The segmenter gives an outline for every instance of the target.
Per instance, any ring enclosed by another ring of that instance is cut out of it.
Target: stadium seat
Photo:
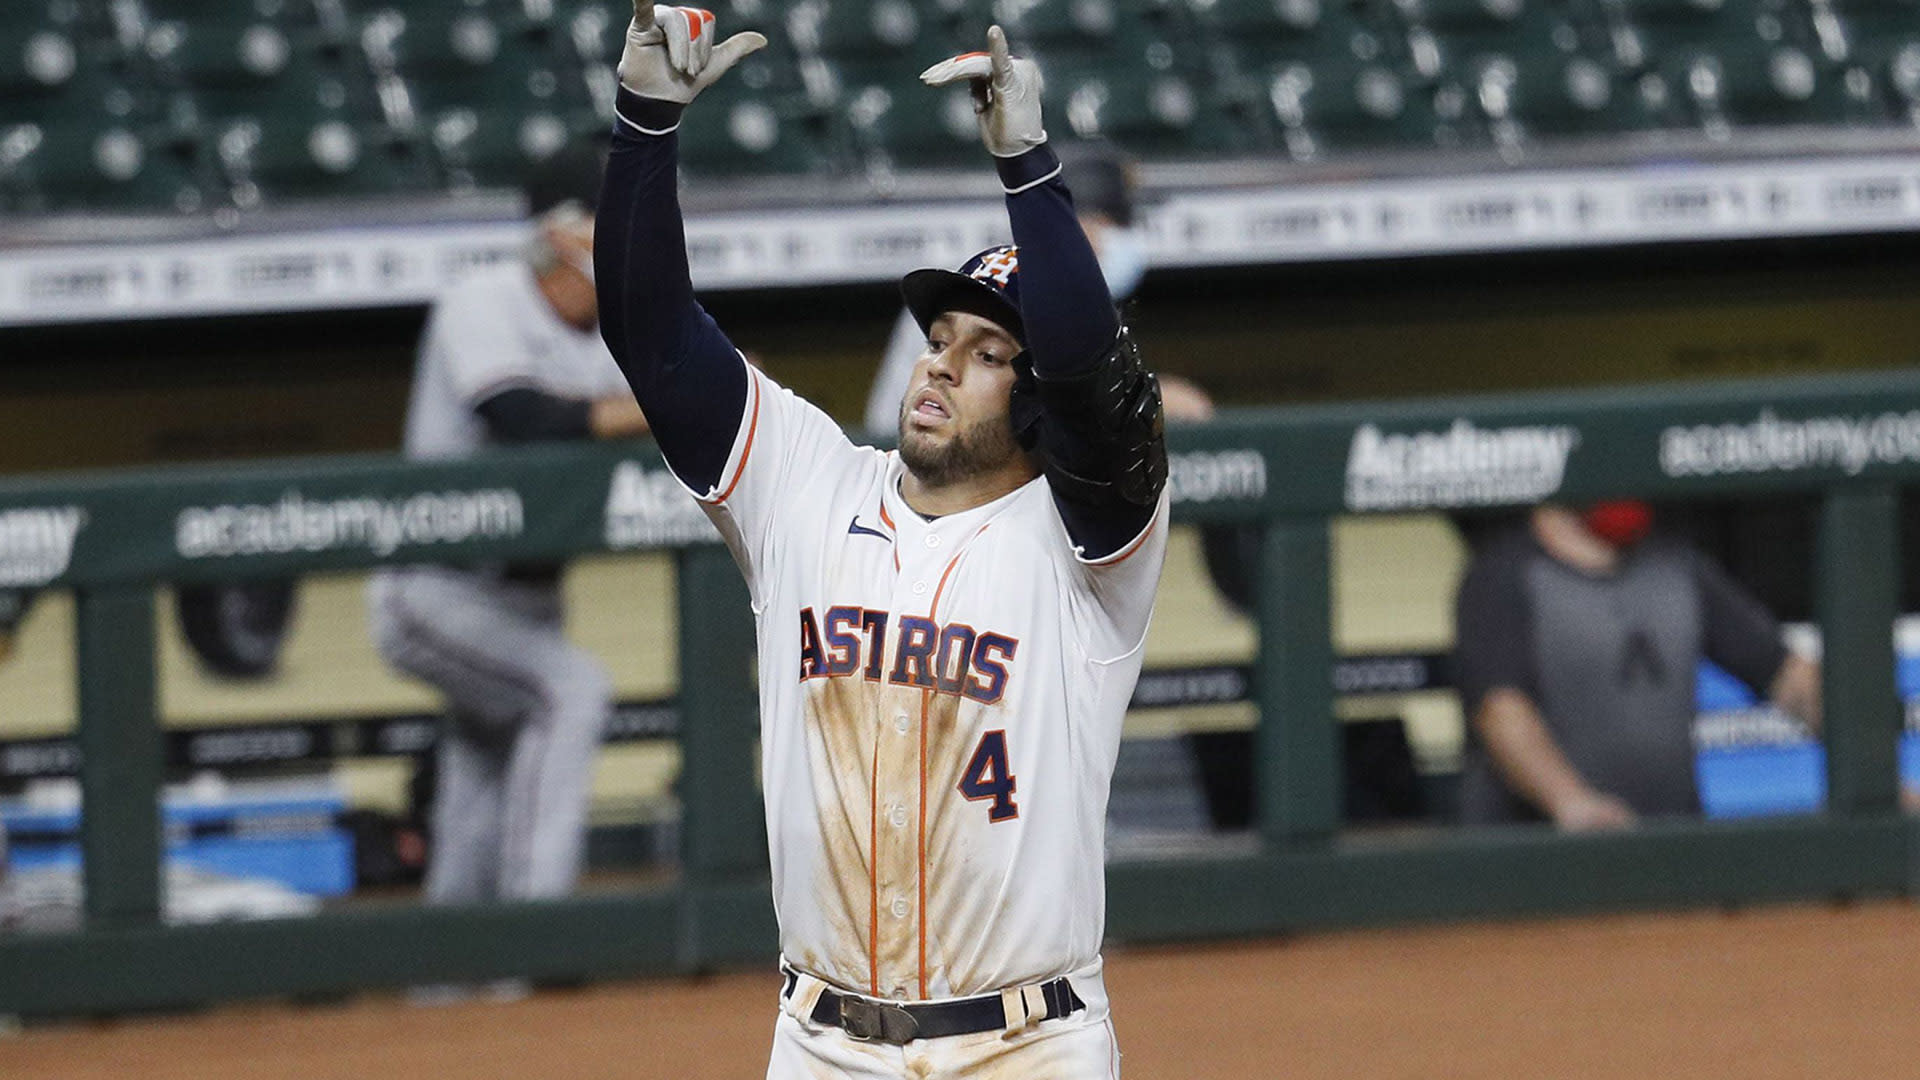
[[[1262,74],[1268,103],[1288,153],[1296,159],[1310,160],[1326,156],[1331,151],[1378,148],[1397,145],[1413,149],[1433,148],[1437,143],[1441,129],[1429,89],[1388,64],[1337,60],[1314,66],[1297,62],[1282,63]]]
[[[1429,84],[1437,73],[1437,56],[1424,74],[1417,74],[1404,24],[1387,0],[1190,0],[1212,44],[1217,91],[1225,112],[1255,146],[1283,146],[1292,157],[1317,157],[1323,148],[1298,122],[1283,121],[1276,110],[1275,92],[1285,109],[1294,110],[1304,75],[1323,65],[1356,69],[1383,69],[1404,94],[1418,91],[1412,84]],[[1294,78],[1276,83],[1277,75],[1291,70]]]
[[[808,64],[810,84],[831,84],[833,125],[851,147],[854,166],[869,172],[903,169],[964,167],[979,162],[980,142],[970,94],[964,87],[928,88],[918,81],[918,72],[933,61],[922,54],[893,61],[841,62],[825,73]]]
[[[624,14],[618,5],[595,0],[583,3],[574,4],[556,12],[562,46],[571,49],[581,65],[592,67],[611,67],[618,64],[624,45],[624,36],[632,6],[626,4]]]
[[[1591,55],[1555,54],[1479,57],[1468,84],[1475,102],[1491,124],[1512,123],[1523,141],[1646,131],[1664,125],[1666,114],[1640,92],[1638,81]]]
[[[382,119],[404,142],[408,136],[424,140],[434,151],[454,188],[516,184],[528,165],[563,145],[582,125],[581,114],[598,113],[609,123],[611,83],[596,96],[570,47],[572,35],[539,37],[513,33],[512,12],[472,4],[438,10],[416,6],[378,11],[364,20],[359,38],[366,65],[377,85]]]
[[[1171,5],[1140,0],[1127,4],[1114,0],[1032,0],[1024,3],[1004,5],[1006,17],[1004,25],[1012,41],[1026,48],[1041,49],[1071,46],[1097,50],[1110,44],[1120,30],[1123,19],[1153,11],[1167,18]]]
[[[1385,60],[1397,63],[1405,50],[1404,33],[1387,0],[1191,0],[1197,24],[1216,48],[1233,53],[1247,71],[1287,61],[1356,61],[1367,63]]]
[[[0,95],[10,101],[53,94],[73,79],[80,64],[80,47],[72,35],[46,25],[21,28],[0,38]]]
[[[682,163],[689,176],[708,176],[783,172],[804,173],[829,170],[835,158],[829,109],[815,106],[799,88],[798,76],[777,52],[749,56],[733,73],[734,77],[716,84],[700,97],[680,129]]]
[[[914,81],[925,65],[978,45],[989,22],[1006,25],[1016,50],[1042,62],[1050,126],[1063,137],[1106,137],[1149,159],[1280,153],[1307,159],[1393,147],[1415,152],[1492,142],[1503,148],[1672,127],[1731,137],[1742,129],[1786,125],[1914,125],[1920,122],[1920,0],[713,0],[724,33],[759,28],[773,43],[702,101],[706,122],[683,129],[684,164],[694,177],[832,172],[877,181],[887,171],[973,166],[978,143],[965,93],[924,91]],[[529,162],[571,138],[608,129],[629,2],[620,0],[27,0],[0,13],[0,197],[9,207],[125,203],[178,207],[209,206],[227,183],[243,201],[514,184]]]
[[[1920,101],[1920,0],[1808,0],[1808,34],[1817,45],[1816,60],[1836,69],[1847,90],[1858,98],[1863,121],[1913,124],[1920,116],[1915,110]]]
[[[1249,100],[1251,93],[1237,93],[1231,70],[1224,70],[1218,51],[1198,32],[1184,9],[1158,2],[1103,7],[1099,25],[1112,27],[1098,37],[1085,33],[1055,35],[1032,50],[1045,76],[1044,96],[1051,124],[1061,125],[1073,136],[1085,139],[1111,139],[1130,152],[1147,156],[1166,156],[1186,151],[1207,156],[1256,147],[1258,140],[1231,122],[1235,101]]]
[[[1211,71],[1177,64],[1157,67],[1135,61],[1121,64],[1054,64],[1049,67],[1045,94],[1047,110],[1068,133],[1080,139],[1107,139],[1140,156],[1163,157],[1183,153],[1214,156],[1251,147],[1250,132],[1231,123],[1232,102],[1223,97]]]
[[[1883,115],[1898,123],[1920,127],[1920,30],[1906,34],[1877,37],[1855,48],[1851,55],[1856,70],[1865,81],[1872,101]]]
[[[1416,65],[1437,64],[1434,74],[1447,73],[1457,78],[1497,57],[1543,67],[1587,52],[1603,56],[1608,42],[1605,26],[1596,15],[1559,0],[1403,0],[1400,9],[1408,23],[1409,49],[1417,55],[1431,50],[1432,56],[1416,55]]]
[[[115,204],[162,210],[195,211],[205,200],[199,144],[152,138],[136,127],[114,122],[80,128],[68,119],[55,128],[31,122],[0,127],[0,199],[22,212],[49,212]]]
[[[432,163],[422,144],[375,123],[360,122],[338,113],[317,110],[302,114],[290,113],[225,115],[213,125],[213,147],[235,202],[244,208],[264,203],[421,189],[433,182]]]
[[[1267,39],[1297,39],[1313,33],[1326,23],[1341,17],[1349,6],[1342,0],[1190,0],[1190,6],[1200,24],[1225,37],[1245,42],[1261,41]]]
[[[803,0],[788,7],[782,29],[799,54],[833,57],[866,57],[892,55],[915,49],[927,28],[918,6],[910,0]]]
[[[1830,69],[1820,67],[1806,51],[1794,46],[1751,41],[1706,49],[1680,51],[1662,59],[1662,70],[1691,106],[1698,123],[1711,133],[1724,133],[1727,127],[1758,127],[1842,121],[1850,104],[1843,79]]]
[[[195,85],[205,87],[270,79],[287,69],[294,49],[285,29],[268,22],[229,23],[202,20],[193,22],[171,21],[160,23],[149,36],[149,50],[156,60]]]
[[[1635,72],[1671,68],[1675,55],[1754,41],[1779,41],[1787,29],[1779,11],[1784,0],[1602,0],[1601,10],[1608,23],[1613,60],[1624,69]]]

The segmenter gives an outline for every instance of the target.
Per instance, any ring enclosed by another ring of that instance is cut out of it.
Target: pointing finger
[[[634,0],[634,27],[642,32],[654,30],[656,23],[652,0]]]
[[[1013,63],[1005,33],[997,23],[989,28],[988,35],[991,77],[994,88],[1003,89],[1010,85],[1013,73]]]

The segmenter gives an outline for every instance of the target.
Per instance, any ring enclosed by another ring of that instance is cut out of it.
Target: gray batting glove
[[[1011,57],[1004,31],[996,24],[988,30],[988,51],[963,54],[933,65],[921,74],[920,79],[929,86],[946,86],[966,79],[970,83],[983,142],[993,156],[1005,158],[1015,157],[1048,141],[1042,124],[1041,107],[1042,78],[1037,66],[1030,60]]]
[[[741,32],[717,44],[712,12],[692,7],[655,6],[645,0],[635,0],[633,20],[628,28],[626,42],[618,73],[622,86],[643,97],[686,105],[740,60],[768,43],[764,35],[751,31]]]

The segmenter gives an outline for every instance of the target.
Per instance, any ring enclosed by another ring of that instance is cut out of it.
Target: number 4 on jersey
[[[1010,771],[1004,730],[991,730],[983,735],[958,785],[959,791],[970,801],[992,800],[988,819],[995,823],[1018,817],[1018,807],[1011,797],[1016,789],[1016,781]]]

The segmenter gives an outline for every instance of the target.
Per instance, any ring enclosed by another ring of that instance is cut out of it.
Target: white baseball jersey
[[[1041,982],[1094,964],[1104,928],[1104,826],[1110,781],[1166,548],[1166,496],[1143,534],[1111,557],[1091,562],[1078,558],[1043,477],[980,508],[923,520],[901,499],[899,455],[853,445],[827,415],[754,370],[740,430],[720,482],[701,498],[746,573],[758,626],[764,786],[774,894],[785,959],[801,970],[858,993],[913,1000],[978,994]]]
[[[631,391],[596,328],[581,329],[562,320],[543,296],[528,266],[517,263],[479,272],[444,294],[435,305],[424,333],[409,402],[405,440],[409,457],[460,457],[493,442],[475,407],[499,392],[519,386],[562,397],[593,399]]]

